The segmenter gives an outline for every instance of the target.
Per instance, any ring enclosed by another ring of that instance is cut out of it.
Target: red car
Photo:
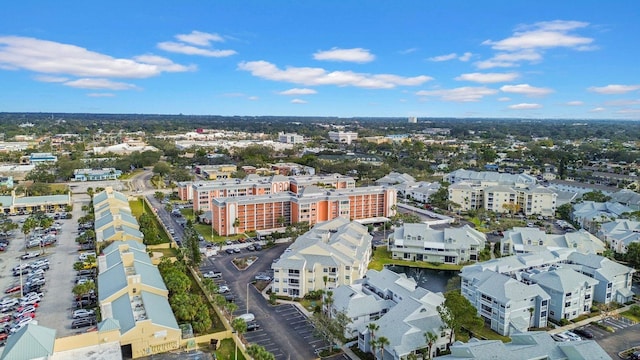
[[[13,293],[21,291],[21,286],[18,284],[10,287],[5,290],[5,293],[10,294],[8,293]]]
[[[11,315],[7,315],[0,317],[0,324],[12,321],[12,319]]]

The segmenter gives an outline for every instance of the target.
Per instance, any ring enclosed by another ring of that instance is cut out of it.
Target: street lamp
[[[247,286],[247,290],[246,307],[246,312],[248,315],[249,311],[249,287],[250,283],[248,281]]]

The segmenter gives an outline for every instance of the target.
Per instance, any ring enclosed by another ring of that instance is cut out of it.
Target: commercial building
[[[602,254],[607,246],[597,237],[584,230],[562,234],[548,234],[539,228],[521,227],[515,227],[503,233],[504,235],[500,242],[500,251],[503,256],[528,253],[535,253],[548,250],[554,250],[564,248],[574,249],[582,253]]]
[[[181,343],[181,331],[174,316],[168,301],[168,291],[158,270],[151,262],[144,245],[135,241],[116,241],[104,249],[102,254],[98,258],[98,295],[102,324],[109,324],[118,328],[120,335],[120,344],[124,353],[136,358],[178,349]]]
[[[30,214],[36,212],[53,212],[66,210],[67,207],[72,205],[71,193],[60,195],[32,196],[28,196],[20,197],[16,196],[15,191],[11,191],[11,195],[6,195],[0,196],[0,208],[4,214],[13,215],[19,215]]]
[[[195,166],[195,173],[200,175],[206,179],[213,180],[228,179],[232,177],[233,173],[237,172],[237,166],[233,164],[222,164],[220,165],[201,165]]]
[[[122,171],[114,168],[103,168],[101,169],[78,169],[74,170],[74,176],[72,181],[81,181],[79,182],[90,181],[115,180],[122,176]]]
[[[421,261],[433,263],[459,264],[471,261],[478,261],[480,252],[484,249],[486,241],[486,235],[466,225],[460,228],[447,228],[440,230],[430,228],[428,224],[418,223],[410,223],[396,229],[389,238],[388,249],[391,253],[392,259],[400,259],[410,261]]]
[[[611,360],[612,358],[593,340],[558,342],[553,339],[549,333],[540,331],[512,334],[510,343],[504,343],[499,340],[481,340],[474,338],[470,339],[467,343],[457,342],[450,347],[451,354],[436,357],[433,359],[442,360],[476,360],[499,359],[536,360],[542,359],[549,360]]]
[[[295,133],[288,133],[280,132],[278,135],[278,141],[283,143],[296,144],[302,144],[304,143],[304,139],[302,135],[299,135]]]
[[[328,134],[330,140],[336,142],[348,144],[351,144],[352,141],[357,140],[358,136],[359,135],[355,132],[354,132],[332,131],[331,130]]]
[[[56,163],[58,159],[57,156],[56,156],[51,153],[33,153],[29,155],[29,162],[31,165],[35,165],[45,163]]]
[[[411,354],[419,354],[428,347],[424,334],[430,332],[438,336],[432,347],[430,357],[435,355],[436,351],[445,349],[449,339],[449,332],[441,329],[443,323],[436,308],[443,304],[445,299],[442,293],[433,293],[417,285],[414,279],[387,269],[381,271],[369,270],[364,278],[350,285],[339,286],[334,290],[331,311],[334,317],[339,313],[345,314],[350,320],[345,332],[345,338],[358,337],[358,348],[364,352],[371,351],[371,339],[385,337],[390,343],[385,345],[383,358],[376,350],[375,359],[405,359]],[[372,333],[367,326],[371,323],[375,323],[379,329]]]
[[[107,187],[106,189],[94,195],[94,217],[95,215],[94,228],[97,242],[133,240],[142,243],[144,235],[140,232],[138,222],[132,214],[129,206],[128,199],[125,195],[119,192],[115,191],[111,187]]]
[[[274,272],[274,278],[272,284],[272,291],[277,295],[298,298],[303,297],[311,291],[323,289],[332,289],[342,285],[348,285],[362,278],[367,270],[372,250],[371,245],[372,237],[368,232],[366,227],[343,218],[337,218],[332,220],[315,225],[311,230],[297,238],[271,266]]]

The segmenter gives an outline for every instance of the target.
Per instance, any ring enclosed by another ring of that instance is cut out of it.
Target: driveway
[[[254,314],[260,329],[245,334],[245,338],[250,342],[254,342],[263,346],[280,360],[305,360],[318,358],[314,352],[314,344],[321,346],[321,341],[315,337],[307,320],[292,305],[288,304],[273,306],[250,284],[253,280],[255,275],[261,272],[270,272],[270,266],[285,250],[288,244],[279,244],[274,247],[257,252],[251,252],[244,250],[239,254],[228,255],[224,252],[214,257],[207,259],[203,267],[210,270],[213,266],[222,273],[223,280],[230,289],[235,298],[238,309],[235,314],[236,316],[248,311]],[[257,261],[245,270],[238,270],[232,263],[232,258],[250,255],[258,256]],[[247,305],[247,295],[249,300]]]

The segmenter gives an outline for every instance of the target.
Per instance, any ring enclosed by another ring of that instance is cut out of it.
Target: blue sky
[[[155,0],[65,1],[25,0],[4,3],[0,34],[0,112],[51,112],[327,116],[353,117],[366,116],[575,118],[580,119],[640,119],[640,92],[639,1],[517,1],[444,1],[354,1],[344,0],[272,1]]]

